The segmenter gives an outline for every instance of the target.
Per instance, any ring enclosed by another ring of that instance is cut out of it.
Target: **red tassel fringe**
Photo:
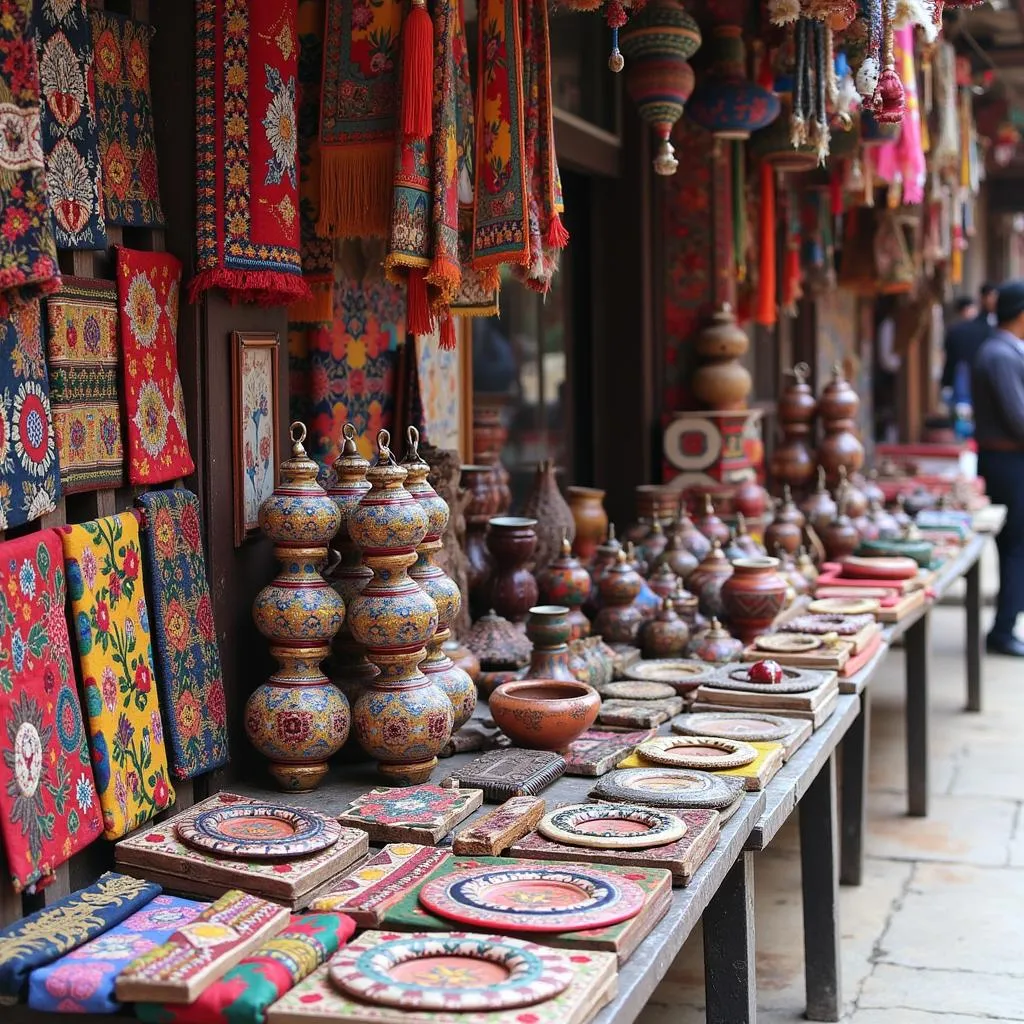
[[[545,239],[545,245],[550,248],[557,249],[565,248],[570,239],[569,233],[562,223],[559,215],[556,213],[551,219],[549,223]]]
[[[440,348],[445,350],[452,351],[457,347],[457,338],[454,318],[449,312],[442,321],[440,331]]]
[[[403,64],[401,120],[403,136],[413,139],[424,139],[431,135],[432,127],[433,85],[433,25],[424,0],[412,0],[411,8],[403,24]]]
[[[426,270],[421,268],[413,268],[408,271],[407,292],[407,331],[415,335],[426,335],[431,334],[434,326],[429,305],[427,288],[425,278]]]
[[[221,288],[232,303],[251,302],[264,306],[279,306],[309,300],[313,297],[308,284],[301,276],[270,271],[238,271],[220,267],[203,270],[193,278],[188,287],[189,301],[197,304],[200,295],[211,288]]]

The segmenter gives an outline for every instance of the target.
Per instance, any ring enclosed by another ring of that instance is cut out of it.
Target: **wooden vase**
[[[498,514],[500,496],[495,486],[492,467],[480,465],[463,465],[461,476],[461,484],[470,496],[464,511],[466,523],[465,545],[467,580],[471,616],[476,619],[488,611],[490,604],[491,581],[493,565],[486,540],[489,520]]]
[[[644,614],[635,604],[641,589],[642,579],[628,563],[625,551],[619,550],[615,564],[605,573],[600,582],[601,608],[594,621],[594,632],[610,643],[636,644],[639,629],[644,620]]]
[[[827,484],[837,486],[841,480],[840,467],[845,468],[847,476],[860,469],[864,460],[864,448],[856,432],[856,420],[860,403],[859,397],[845,377],[841,364],[837,363],[833,368],[833,377],[823,390],[818,401],[818,410],[824,433],[818,448],[818,462],[825,470]]]
[[[577,486],[570,486],[567,490],[569,507],[575,524],[575,538],[572,542],[572,552],[586,564],[593,558],[597,548],[603,541],[607,534],[609,522],[603,503],[605,492],[596,488]]]
[[[749,343],[746,334],[738,325],[730,307],[726,304],[713,314],[710,324],[698,333],[694,348],[703,361],[691,378],[691,392],[704,408],[716,411],[744,410],[752,387],[752,377],[739,360],[746,353]]]
[[[777,416],[782,438],[773,453],[770,465],[770,473],[775,486],[787,485],[799,489],[805,487],[814,479],[815,462],[810,443],[813,420],[817,410],[817,403],[807,380],[810,370],[806,363],[798,363],[790,372],[794,381],[784,388],[779,400]]]
[[[537,543],[537,520],[526,517],[495,517],[490,520],[487,543],[495,567],[491,582],[489,607],[514,624],[524,622],[531,608],[538,602],[538,589],[536,579],[528,567],[533,559]]]

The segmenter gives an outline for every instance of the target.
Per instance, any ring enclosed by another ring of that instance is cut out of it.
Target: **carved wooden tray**
[[[672,728],[676,733],[693,736],[710,736],[749,742],[781,741],[793,731],[793,722],[775,715],[754,713],[736,714],[702,712],[683,715],[672,722]]]
[[[669,844],[678,840],[685,834],[686,825],[679,817],[649,808],[630,804],[579,804],[560,808],[548,813],[539,823],[537,831],[548,839],[573,846],[597,849],[640,849]]]
[[[656,807],[680,809],[692,808],[721,810],[733,804],[744,788],[743,779],[714,775],[704,771],[654,767],[617,770],[602,780],[591,792],[592,797],[606,800],[634,802]]]
[[[715,737],[674,735],[656,737],[639,745],[637,753],[647,761],[668,767],[696,769],[711,771],[725,769],[739,768],[753,762],[758,752],[748,744],[734,740]]]
[[[825,645],[825,639],[820,636],[796,632],[784,632],[780,633],[763,635],[756,638],[753,645],[760,651],[775,654],[801,654],[820,649]]]

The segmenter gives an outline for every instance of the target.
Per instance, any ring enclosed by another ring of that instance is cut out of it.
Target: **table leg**
[[[798,805],[800,834],[806,994],[807,1004],[806,1016],[810,1021],[839,1021],[841,1001],[841,979],[837,845],[836,769],[834,754],[820,770]]]
[[[756,995],[753,857],[751,852],[745,851],[731,868],[704,912],[703,927],[707,1024],[753,1024],[756,1020]]]
[[[928,691],[930,652],[930,612],[926,612],[905,634],[906,682],[906,707],[908,812],[909,816],[924,817],[928,812],[928,728],[929,722]]]
[[[978,712],[982,711],[982,647],[981,624],[981,582],[980,578],[981,562],[980,557],[965,574],[966,593],[965,598],[966,628],[966,641],[967,711]]]
[[[866,795],[868,787],[871,705],[869,686],[861,692],[861,711],[843,738],[840,748],[842,763],[840,879],[843,885],[859,886],[862,881],[864,853],[864,837],[866,833]]]

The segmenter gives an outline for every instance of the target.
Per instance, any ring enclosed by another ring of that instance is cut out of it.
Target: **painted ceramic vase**
[[[726,545],[732,536],[729,528],[717,514],[710,494],[704,494],[704,511],[695,524],[699,532],[710,542],[719,541],[722,546]]]
[[[708,617],[723,615],[721,593],[723,584],[733,573],[732,565],[722,549],[720,542],[716,538],[710,551],[687,581],[689,589],[698,597],[699,610]]]
[[[451,626],[460,611],[462,598],[459,588],[437,563],[436,559],[443,546],[441,538],[447,526],[450,513],[447,503],[436,492],[427,479],[431,467],[419,455],[419,432],[412,425],[408,429],[409,446],[402,464],[408,474],[404,487],[420,504],[428,518],[427,533],[416,549],[417,559],[408,574],[433,600],[437,609],[438,625],[428,643],[426,656],[419,666],[421,672],[445,693],[451,702],[454,714],[453,731],[457,730],[471,718],[477,702],[477,692],[473,679],[450,659],[443,646],[451,636]]]
[[[575,525],[575,538],[572,542],[572,551],[582,562],[587,563],[593,558],[599,545],[605,540],[609,525],[608,515],[603,506],[605,491],[596,488],[579,486],[571,486],[567,489],[568,501]]]
[[[733,562],[733,573],[723,584],[721,592],[723,607],[731,629],[744,644],[750,644],[760,635],[767,631],[783,608],[786,600],[787,582],[778,574],[779,560],[767,557],[738,559]]]
[[[569,666],[568,642],[572,637],[572,627],[568,620],[569,609],[565,606],[551,605],[540,605],[530,609],[526,625],[526,634],[533,646],[527,678],[563,679],[571,681],[575,678]]]
[[[706,621],[699,611],[699,599],[685,587],[682,580],[678,580],[675,592],[671,595],[674,609],[687,625],[689,629],[691,638],[700,628],[704,628]]]
[[[571,630],[570,640],[590,635],[590,621],[582,611],[583,605],[589,600],[592,588],[591,576],[572,553],[568,539],[563,537],[561,554],[546,569],[536,576],[540,598],[545,604],[566,606],[568,610],[568,620]]]
[[[490,587],[493,565],[486,541],[489,520],[499,513],[500,495],[495,487],[492,467],[484,465],[464,465],[461,470],[461,485],[470,495],[464,512],[466,524],[464,547],[467,560],[467,581],[471,614],[474,619],[485,613],[490,606]]]
[[[503,683],[490,696],[489,707],[495,722],[516,746],[531,749],[562,751],[593,724],[600,708],[601,698],[591,686],[574,681],[534,679]]]
[[[760,519],[765,513],[768,507],[769,497],[765,490],[754,477],[749,477],[738,484],[733,496],[733,506],[737,514],[741,514],[751,520]]]
[[[490,467],[493,485],[497,492],[497,507],[493,510],[492,515],[503,515],[507,513],[512,501],[509,472],[501,461],[501,454],[508,437],[508,430],[503,421],[503,410],[508,401],[504,395],[488,395],[476,392],[473,401],[473,451],[477,464]]]
[[[699,563],[699,559],[692,553],[686,545],[680,522],[676,521],[670,528],[665,549],[651,564],[652,573],[658,571],[664,566],[668,566],[671,572],[680,579],[687,579]]]
[[[341,451],[333,464],[335,483],[326,490],[340,511],[340,527],[332,543],[340,558],[327,574],[327,578],[347,608],[373,576],[372,570],[364,563],[358,546],[353,543],[348,532],[348,517],[371,486],[365,476],[370,463],[359,454],[355,441],[355,429],[349,422],[343,426],[343,442]],[[347,621],[343,623],[333,641],[330,662],[330,677],[353,705],[366,686],[379,672],[367,659],[364,648],[353,639]]]
[[[794,556],[801,545],[805,518],[793,501],[789,484],[784,484],[782,499],[772,521],[765,530],[764,541],[767,551],[774,552],[779,546]]]
[[[690,517],[682,511],[672,530],[673,534],[678,533],[684,548],[690,552],[699,562],[707,555],[711,548],[711,541],[700,532]]]
[[[416,549],[426,536],[431,521],[419,501],[404,488],[407,470],[396,463],[389,447],[390,434],[382,429],[377,436],[378,456],[366,474],[372,487],[349,516],[349,532],[375,576],[353,601],[348,613],[353,638],[365,646],[368,658],[381,671],[358,700],[352,713],[356,738],[365,751],[378,760],[378,770],[395,784],[426,782],[452,732],[454,714],[450,698],[418,668],[438,625],[438,611],[434,601],[407,572],[417,560]]]
[[[576,528],[573,513],[563,497],[558,485],[555,464],[550,460],[544,460],[537,467],[532,488],[524,503],[522,511],[523,517],[535,520],[536,545],[532,559],[534,571],[541,571],[559,555],[563,536],[568,536],[570,542],[574,541]]]
[[[607,539],[597,547],[594,558],[589,568],[593,588],[591,596],[594,610],[599,602],[599,587],[602,576],[615,564],[619,551],[623,550],[622,545],[616,535],[616,529],[614,524],[609,524]]]
[[[663,562],[648,580],[648,584],[652,591],[661,599],[671,598],[675,592],[677,584],[680,580],[669,564]]]
[[[690,636],[689,628],[676,612],[671,599],[666,598],[657,617],[643,625],[640,634],[643,657],[649,659],[681,657],[685,652]]]
[[[528,567],[532,560],[537,544],[537,520],[527,517],[497,517],[490,519],[487,542],[495,568],[491,582],[490,605],[498,614],[515,623],[524,622],[530,608],[538,602],[538,589],[536,579]]]
[[[270,651],[279,666],[267,682],[256,689],[247,701],[244,718],[246,734],[257,751],[268,759],[270,775],[282,789],[296,791],[313,789],[327,776],[328,760],[347,740],[351,721],[348,700],[319,668],[345,618],[345,603],[320,574],[328,559],[328,544],[338,530],[341,516],[336,504],[317,483],[318,464],[307,457],[303,444],[306,434],[303,423],[291,424],[292,457],[280,465],[281,484],[259,507],[259,525],[274,544],[274,554],[281,566],[278,575],[257,597],[252,611],[257,628],[270,642]]]
[[[641,588],[642,579],[629,564],[624,551],[619,551],[615,565],[602,576],[600,585],[601,607],[594,621],[594,632],[610,643],[636,644],[639,629],[644,620],[644,614],[635,604]]]
[[[665,551],[669,540],[660,522],[655,520],[639,545],[637,552],[638,556],[649,569],[653,569],[657,560]]]
[[[821,541],[824,546],[827,559],[831,561],[837,561],[855,552],[860,544],[861,540],[860,535],[843,507],[834,519],[825,525],[819,532]]]
[[[708,628],[696,634],[691,641],[688,650],[689,656],[714,664],[723,664],[736,660],[741,654],[745,645],[730,634],[716,617],[712,617]]]

